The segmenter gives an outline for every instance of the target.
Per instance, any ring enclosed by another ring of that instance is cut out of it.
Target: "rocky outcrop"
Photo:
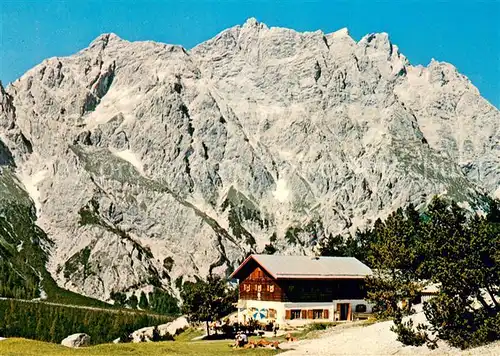
[[[433,61],[426,67],[411,65],[385,33],[368,35],[356,42],[345,29],[326,35],[320,31],[301,33],[289,29],[271,28],[252,19],[188,51],[182,47],[151,42],[128,42],[112,34],[102,35],[74,56],[47,59],[1,91],[0,124],[0,158],[11,165],[35,206],[39,224],[53,241],[47,266],[60,286],[105,300],[112,291],[131,291],[154,285],[169,289],[181,281],[211,272],[225,274],[251,252],[261,252],[267,244],[272,243],[280,253],[311,254],[317,241],[327,234],[345,233],[370,224],[406,203],[425,204],[434,194],[446,194],[476,210],[482,207],[482,196],[500,194],[500,112],[480,96],[478,90],[450,64]]]
[[[74,348],[85,347],[90,346],[90,336],[84,333],[76,333],[78,334],[73,334],[67,337],[61,341],[61,345],[68,347]]]
[[[189,323],[185,317],[179,317],[173,321],[165,324],[158,325],[157,327],[159,336],[163,337],[168,334],[173,337],[183,330],[189,326]],[[133,343],[152,341],[153,333],[154,326],[139,329],[135,331],[131,334],[131,338]]]

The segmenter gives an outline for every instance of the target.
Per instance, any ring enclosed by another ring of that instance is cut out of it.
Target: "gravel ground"
[[[426,346],[420,347],[405,346],[396,340],[396,334],[389,330],[393,324],[391,320],[366,326],[338,327],[324,333],[317,339],[280,344],[280,348],[291,350],[281,354],[285,356],[295,356],[304,355],[313,356],[336,355],[385,355],[465,355],[500,356],[500,342],[477,348],[463,351],[449,346],[441,341],[438,348],[434,350],[430,350]],[[412,316],[415,325],[426,320],[422,313],[418,313]]]

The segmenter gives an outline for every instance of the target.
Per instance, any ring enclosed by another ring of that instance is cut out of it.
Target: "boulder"
[[[189,323],[185,317],[179,317],[173,321],[165,324],[158,325],[158,330],[161,337],[166,336],[164,335],[169,334],[173,336],[177,334],[177,332],[189,326]],[[153,333],[154,326],[149,326],[151,327],[146,327],[139,329],[135,331],[131,334],[132,338],[132,342],[136,343],[140,342],[149,341],[151,340]]]
[[[160,326],[165,327],[166,332],[167,332],[173,336],[177,334],[177,332],[186,328],[189,326],[189,322],[186,318],[182,316],[169,323]],[[162,328],[158,327],[161,336],[162,335]]]
[[[76,333],[78,334],[74,334],[70,335],[61,341],[61,345],[72,348],[85,347],[90,346],[90,336],[84,333]]]
[[[132,340],[132,342],[136,343],[140,342],[149,341],[152,337],[152,332],[154,327],[145,327],[135,331],[131,334]]]

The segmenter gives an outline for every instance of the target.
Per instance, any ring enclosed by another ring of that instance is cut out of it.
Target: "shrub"
[[[426,327],[420,323],[417,327],[417,330],[414,330],[413,325],[413,320],[409,320],[404,322],[400,319],[394,321],[394,325],[391,327],[391,331],[395,332],[398,335],[397,340],[405,345],[410,346],[421,346],[429,341],[426,332],[425,333]]]
[[[307,326],[308,331],[324,330],[328,328],[336,326],[337,324],[333,322],[319,322],[317,323],[312,323]]]

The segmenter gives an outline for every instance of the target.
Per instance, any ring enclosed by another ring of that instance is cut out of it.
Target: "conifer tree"
[[[149,305],[148,300],[144,291],[141,291],[139,302],[139,308],[143,309],[143,310],[148,308]]]
[[[57,317],[53,319],[49,332],[49,340],[52,342],[58,342],[57,338],[58,338],[57,330],[59,321]]]
[[[134,294],[132,294],[129,298],[127,304],[133,309],[137,309],[138,301],[137,296]]]
[[[395,325],[393,330],[398,334],[398,340],[411,345],[420,345],[426,342],[433,348],[437,339],[431,340],[424,325],[416,325],[417,331],[411,322],[402,323],[402,315],[411,312],[411,300],[419,294],[423,281],[431,282],[439,286],[439,294],[424,305],[424,311],[432,332],[439,338],[448,341],[451,345],[463,348],[474,346],[500,339],[500,230],[498,226],[497,202],[492,202],[487,217],[477,215],[467,218],[463,209],[453,202],[449,203],[441,198],[434,198],[420,218],[413,208],[407,209],[403,215],[401,210],[389,216],[385,222],[378,221],[373,228],[375,239],[371,245],[372,267],[376,268],[374,276],[369,279],[369,297],[382,309],[394,316]]]

